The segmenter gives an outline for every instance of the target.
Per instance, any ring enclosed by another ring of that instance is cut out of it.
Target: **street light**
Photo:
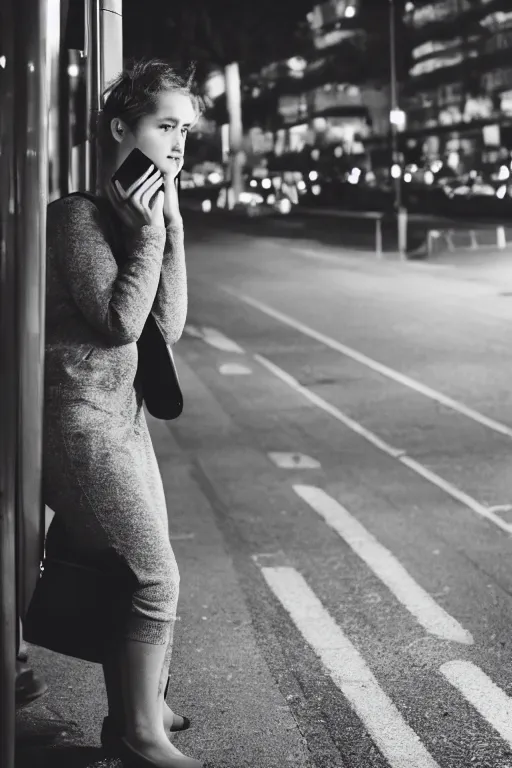
[[[401,258],[406,259],[407,235],[407,211],[402,205],[402,184],[401,161],[398,145],[398,133],[405,129],[405,113],[399,109],[396,69],[396,31],[395,8],[394,0],[389,0],[389,25],[390,47],[390,80],[391,102],[390,119],[392,162],[395,196],[395,207],[397,219],[398,249]],[[397,174],[397,167],[401,171]]]

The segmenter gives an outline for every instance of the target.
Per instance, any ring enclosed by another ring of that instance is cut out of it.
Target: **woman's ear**
[[[127,127],[125,123],[119,118],[113,118],[110,123],[110,127],[113,138],[120,144],[125,138],[127,133]]]

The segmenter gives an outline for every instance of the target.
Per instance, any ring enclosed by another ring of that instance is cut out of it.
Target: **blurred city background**
[[[292,3],[178,0],[172,3],[147,0],[142,13],[139,0],[125,0],[123,7],[124,58],[156,55],[184,64],[193,59],[198,62],[198,79],[210,105],[189,139],[181,185],[185,204],[207,212],[240,204],[261,213],[333,215],[333,211],[383,212],[384,246],[408,252],[433,243],[427,233],[433,230],[437,248],[504,246],[510,233],[494,229],[491,224],[506,224],[512,210],[512,71],[510,53],[512,42],[512,6],[505,0],[448,0],[444,1],[334,0],[317,4],[303,0]],[[82,16],[71,13],[66,31],[70,53],[70,82],[76,126],[74,145],[84,142],[85,60],[79,55]],[[358,247],[373,247],[374,223],[355,215],[336,237]],[[401,241],[391,219],[400,212],[411,215]],[[482,224],[469,235],[463,223],[475,219]],[[444,233],[454,228],[458,234],[447,245]],[[442,217],[443,222],[421,220],[425,215]]]

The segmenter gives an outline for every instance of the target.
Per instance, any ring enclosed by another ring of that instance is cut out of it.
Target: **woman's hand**
[[[118,180],[110,184],[111,196],[111,201],[122,221],[132,229],[137,229],[145,225],[160,227],[165,227],[164,212],[164,193],[160,188],[163,183],[163,177],[160,171],[152,167],[125,191]]]
[[[182,225],[182,216],[180,211],[176,177],[169,174],[165,176],[164,199],[163,212],[166,226],[174,224]]]

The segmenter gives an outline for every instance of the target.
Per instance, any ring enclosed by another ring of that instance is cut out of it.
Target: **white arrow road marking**
[[[325,520],[366,564],[429,633],[446,640],[467,644],[473,644],[473,637],[428,594],[410,575],[397,559],[345,508],[320,488],[304,485],[293,485],[294,491]]]
[[[443,664],[440,670],[443,675],[475,708],[479,713],[500,735],[512,747],[512,699],[508,696],[478,667],[470,662],[455,660]]]
[[[425,747],[418,736],[405,721],[395,705],[381,687],[360,653],[338,626],[300,574],[294,569],[289,567],[263,568],[262,573],[268,585],[290,616],[296,627],[321,660],[335,685],[339,688],[367,729],[375,743],[388,761],[391,768],[440,768]]]
[[[275,452],[269,452],[268,456],[277,467],[285,469],[305,469],[320,468],[321,466],[320,462],[310,456],[299,453]]]

